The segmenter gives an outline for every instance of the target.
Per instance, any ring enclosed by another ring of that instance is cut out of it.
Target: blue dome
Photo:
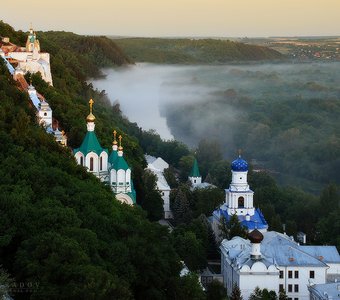
[[[240,157],[238,158],[232,162],[231,167],[232,171],[238,171],[243,172],[248,171],[248,164],[245,160]]]

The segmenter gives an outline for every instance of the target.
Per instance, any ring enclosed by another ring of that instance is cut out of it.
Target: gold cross
[[[90,105],[90,113],[92,113],[92,112],[94,101],[93,99],[90,99],[89,103]]]
[[[115,144],[116,146],[117,142],[116,139],[117,131],[115,130],[113,131],[114,139],[113,144]]]
[[[121,146],[122,137],[123,136],[119,135],[119,146],[121,149],[122,144]]]

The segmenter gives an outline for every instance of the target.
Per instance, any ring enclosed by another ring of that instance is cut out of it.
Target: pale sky
[[[19,0],[15,1],[1,1],[0,8],[0,18],[17,29],[28,31],[31,21],[35,30],[59,30],[70,31],[82,34],[119,35],[126,36],[206,36],[229,37],[305,36],[332,35],[340,35],[340,0],[119,0],[44,0],[32,0],[26,1]]]

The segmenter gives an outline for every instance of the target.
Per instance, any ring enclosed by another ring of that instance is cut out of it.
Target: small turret
[[[248,238],[250,241],[252,245],[251,254],[250,252],[251,259],[256,260],[257,260],[261,259],[261,255],[260,246],[263,239],[264,238],[262,233],[258,230],[256,229],[249,233]]]
[[[40,45],[39,41],[36,37],[36,34],[31,26],[28,37],[27,36],[26,47],[26,51],[31,52],[39,53],[40,51]]]
[[[194,163],[190,172],[189,175],[188,179],[189,179],[193,187],[202,183],[202,178],[199,171],[198,163],[196,158],[195,157]]]

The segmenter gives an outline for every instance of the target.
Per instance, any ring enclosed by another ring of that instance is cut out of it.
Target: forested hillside
[[[121,39],[114,39],[115,43],[121,47],[131,58],[137,62],[165,63],[174,64],[217,64],[235,61],[248,61],[271,60],[283,59],[285,57],[277,51],[261,46],[249,45],[228,40],[208,39],[185,39],[145,38],[123,38]]]
[[[0,182],[0,264],[16,282],[33,283],[35,288],[26,289],[21,293],[14,294],[16,299],[111,299],[169,299],[175,296],[179,299],[195,298],[191,293],[202,295],[194,277],[179,278],[180,262],[167,228],[149,222],[144,211],[138,207],[134,208],[118,203],[111,191],[83,168],[77,165],[69,150],[61,147],[37,124],[34,112],[30,106],[27,94],[18,91],[5,66],[1,62],[0,71],[0,134],[2,138],[0,150],[1,167]],[[92,75],[99,74],[100,63],[86,51],[76,54],[79,48],[64,49],[55,41],[50,40],[54,87],[47,86],[37,74],[32,77],[34,85],[48,100],[62,128],[67,132],[71,146],[79,144],[85,133],[85,118],[88,113],[88,100],[91,96],[96,100],[95,113],[98,119],[96,130],[98,136],[104,146],[109,147],[112,141],[112,132],[114,128],[124,135],[125,155],[134,168],[135,181],[141,203],[149,191],[144,191],[142,179],[144,159],[138,140],[125,132],[139,132],[138,127],[122,117],[118,106],[112,107],[104,95],[96,91],[82,79],[87,77],[88,62],[93,65]],[[22,43],[23,34],[12,30],[8,25],[1,23],[0,34]],[[48,43],[48,33],[40,41],[44,50],[44,42]],[[93,48],[100,47],[95,40]],[[117,62],[107,58],[113,64]]]

